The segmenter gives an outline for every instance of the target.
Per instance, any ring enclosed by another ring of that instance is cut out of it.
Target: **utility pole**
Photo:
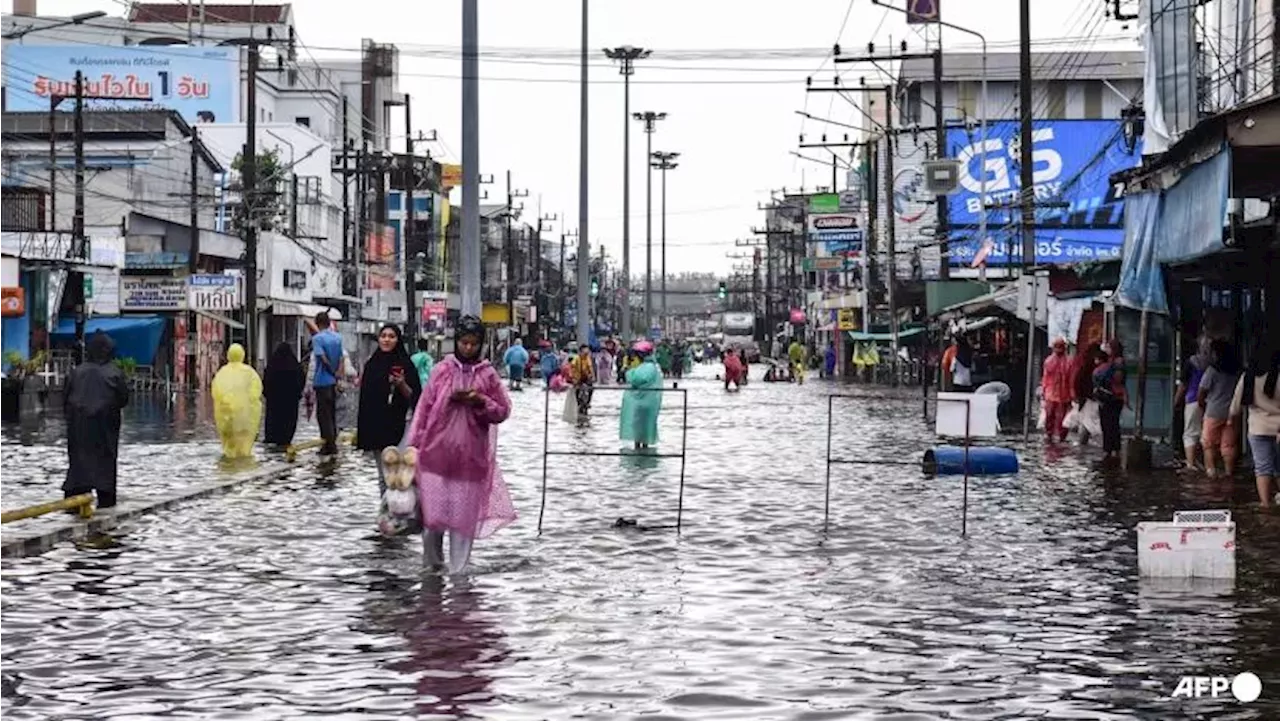
[[[355,149],[349,135],[348,104],[345,94],[342,103],[343,113],[342,124],[343,142],[342,165],[341,171],[342,177],[342,221],[343,227],[342,240],[343,244],[342,273],[342,290],[354,296],[358,291],[347,283],[347,277],[354,258],[354,237],[351,224],[350,189],[350,157]]]
[[[259,67],[259,43],[250,41],[246,47],[248,56],[247,61],[246,141],[242,153],[242,201],[245,207],[244,239],[245,243],[245,361],[251,368],[256,368],[257,348],[257,257],[258,245],[256,144],[257,96],[256,80]]]
[[[894,88],[886,85],[885,92],[886,105],[885,156],[885,195],[886,201],[888,276],[887,281],[887,299],[890,318],[891,347],[894,358],[892,365],[894,369],[894,386],[897,382],[897,362],[899,346],[899,338],[895,288],[896,282],[896,217],[893,211],[894,152],[893,145],[894,136],[893,129]]]
[[[83,111],[84,92],[82,71],[75,71],[75,96],[73,125],[75,162],[74,189],[74,210],[72,230],[72,257],[82,262],[86,259],[85,212],[85,170]],[[68,271],[66,275],[67,283],[74,279],[71,290],[74,303],[77,364],[85,362],[85,350],[86,301],[83,274]],[[51,174],[56,171],[51,167]],[[55,130],[51,127],[51,134]]]
[[[188,276],[195,276],[199,271],[198,259],[200,252],[199,203],[199,184],[198,180],[200,143],[198,124],[192,124],[191,149],[190,156],[189,209],[190,237],[188,267]],[[197,335],[198,318],[194,310],[189,310],[186,321],[186,332],[185,375],[190,388],[196,389],[197,358],[195,346]]]
[[[664,328],[667,318],[667,274],[666,259],[667,237],[666,231],[667,209],[667,171],[677,168],[679,164],[675,161],[681,153],[656,151],[651,154],[651,167],[660,170],[662,175],[661,184],[661,203],[662,207],[661,216],[661,317]]]
[[[57,108],[63,99],[58,96],[50,96],[49,123],[49,216],[48,228],[49,232],[57,232],[57,217],[56,213],[57,205],[57,135],[56,131],[57,119]]]
[[[404,101],[405,144],[407,161],[407,179],[405,183],[405,217],[402,229],[402,249],[403,281],[405,293],[405,337],[409,339],[408,345],[412,345],[417,336],[416,328],[417,310],[415,306],[416,294],[415,268],[412,262],[414,250],[415,212],[414,190],[417,182],[417,166],[414,154],[414,140],[411,115],[411,96],[405,92]]]
[[[933,52],[933,100],[935,120],[935,156],[939,161],[947,157],[947,145],[943,106],[942,78],[943,68],[943,60],[941,44],[941,32],[938,32],[939,44]],[[945,193],[940,193],[935,198],[937,213],[937,222],[936,239],[939,244],[939,280],[948,280],[950,276],[949,249],[949,196]],[[985,176],[985,166],[981,172]]]
[[[518,209],[513,206],[514,199],[528,196],[528,190],[514,190],[512,184],[511,171],[507,170],[506,177],[507,197],[505,219],[505,234],[504,241],[507,271],[506,291],[510,326],[516,327],[515,301],[517,292],[517,276],[516,249],[512,234],[512,221]]]
[[[589,174],[589,146],[588,142],[589,116],[589,67],[588,47],[589,41],[588,0],[582,0],[581,7],[580,89],[580,112],[579,214],[579,253],[588,252],[590,239],[588,226]],[[590,329],[586,318],[578,317],[576,325],[578,343],[583,344],[588,342]],[[589,302],[583,273],[579,268],[578,279],[577,300],[580,305]]]
[[[862,331],[871,333],[871,297],[872,279],[878,276],[876,259],[878,255],[879,245],[878,223],[879,219],[879,206],[878,177],[879,171],[878,144],[867,147],[868,159],[868,175],[865,185],[867,191],[868,221],[862,283],[863,301],[863,318]]]
[[[463,0],[462,80],[463,178],[463,198],[462,233],[460,253],[460,293],[462,314],[479,318],[481,314],[481,275],[479,197],[479,99],[478,76],[478,0]]]
[[[630,305],[630,171],[629,152],[630,134],[630,78],[634,73],[634,62],[639,59],[648,58],[652,51],[627,45],[604,50],[607,57],[620,63],[620,72],[624,78],[624,139],[623,188],[623,245],[622,272],[625,278],[624,282],[621,286],[621,303],[623,307],[621,330],[624,343],[630,343],[633,338]]]
[[[652,219],[652,162],[646,162],[647,174],[646,209],[646,264],[644,312],[645,326],[644,332],[648,334],[652,326]],[[655,131],[657,121],[665,119],[667,113],[661,112],[646,111],[635,113],[633,117],[644,124],[644,131],[647,137],[647,145],[646,156],[647,161],[652,158],[652,138]]]
[[[1035,196],[1034,187],[1032,151],[1032,80],[1031,57],[1030,0],[1020,0],[1019,92],[1020,114],[1020,151],[1021,225],[1023,264],[1024,272],[1035,264],[1034,201]]]

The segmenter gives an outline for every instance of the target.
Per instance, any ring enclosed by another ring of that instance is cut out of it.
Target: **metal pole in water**
[[[681,463],[676,530],[679,535],[682,525],[683,500],[685,484],[687,452],[687,445],[688,393],[687,389],[681,390],[683,401],[682,428]]]
[[[549,451],[549,413],[551,392],[549,384],[544,384],[544,393],[546,400],[544,406],[543,462],[542,467],[541,497],[537,529],[539,535],[541,534],[546,502]]]
[[[479,214],[479,110],[478,65],[478,0],[464,0],[462,22],[462,139],[463,191],[462,234],[460,252],[460,308],[463,315],[481,316],[481,297],[480,219]]]
[[[828,395],[827,430],[825,484],[824,513],[824,532],[827,528],[829,523],[830,490],[831,476],[831,448],[832,444],[833,412],[834,395]]]
[[[970,438],[971,405],[969,400],[965,398],[966,414],[964,448],[964,471],[962,505],[962,537],[967,536],[967,518],[968,490],[970,471],[970,458],[969,454]]]

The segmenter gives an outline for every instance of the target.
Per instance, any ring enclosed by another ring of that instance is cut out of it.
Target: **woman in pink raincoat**
[[[434,570],[444,567],[443,542],[446,531],[449,537],[449,571],[457,573],[466,569],[474,539],[487,537],[517,518],[512,502],[496,460],[498,427],[510,414],[510,401],[498,372],[480,355],[484,330],[480,320],[471,315],[461,318],[455,334],[456,352],[435,366],[416,408],[409,443],[418,450],[417,486],[424,533],[423,537],[425,562]]]
[[[1067,341],[1060,337],[1053,342],[1051,355],[1044,360],[1042,374],[1041,387],[1045,413],[1045,429],[1047,440],[1051,442],[1055,440],[1066,441],[1067,431],[1063,424],[1071,403],[1073,395],[1071,368],[1071,359],[1066,355]]]

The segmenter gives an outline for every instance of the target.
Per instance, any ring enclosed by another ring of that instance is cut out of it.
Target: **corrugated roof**
[[[1144,62],[1141,51],[1054,51],[1050,52],[1033,52],[1031,58],[1032,74],[1034,81],[1057,80],[1094,80],[1139,79],[1143,77]],[[943,81],[979,81],[982,77],[982,53],[943,53]],[[987,54],[987,78],[989,82],[1017,81],[1019,74],[1019,54],[1002,52]],[[900,67],[900,81],[930,81],[933,77],[933,61],[927,58],[903,60]]]
[[[205,24],[244,24],[261,23],[265,24],[286,23],[290,14],[291,4],[204,4],[198,7],[182,4],[134,3],[130,8],[129,21],[137,23],[184,23],[188,21],[189,13],[193,13],[195,17],[199,17],[202,10]]]

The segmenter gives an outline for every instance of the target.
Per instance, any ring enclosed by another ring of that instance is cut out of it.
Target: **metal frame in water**
[[[645,393],[679,393],[682,398],[681,441],[679,453],[657,453],[635,454],[618,451],[584,451],[554,450],[549,447],[550,401],[552,394],[549,390],[545,390],[542,478],[541,483],[541,497],[537,528],[539,536],[542,531],[547,495],[548,464],[550,456],[611,457],[627,457],[635,455],[641,455],[646,458],[680,458],[679,486],[675,530],[680,533],[682,525],[683,499],[685,484],[688,419],[688,390],[676,387],[671,388],[637,389],[620,386],[595,386],[592,392],[609,391],[631,391]],[[571,389],[565,392],[573,393]]]
[[[828,396],[825,469],[824,532],[829,528],[831,485],[831,467],[836,464],[855,465],[910,466],[923,467],[921,462],[886,459],[848,459],[832,458],[833,411],[835,399],[866,400],[872,396],[844,394],[832,394]],[[970,405],[969,399],[935,399],[935,403],[964,403],[966,407],[964,446],[964,473],[962,507],[961,532],[963,538],[967,533],[967,512],[969,477],[970,415],[967,411]]]

